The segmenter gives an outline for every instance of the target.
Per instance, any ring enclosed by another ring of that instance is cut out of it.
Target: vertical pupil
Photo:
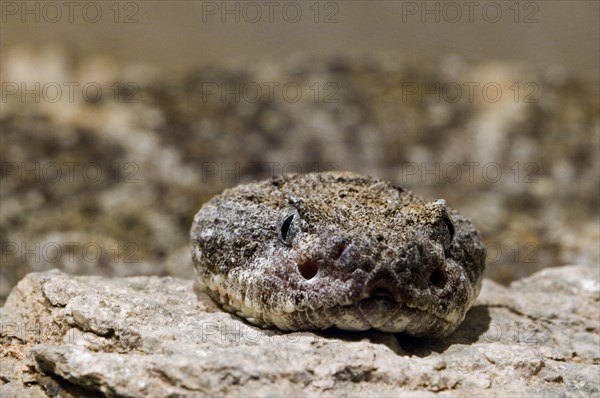
[[[451,220],[447,217],[443,217],[443,220],[447,228],[451,239],[454,237],[454,227]]]
[[[283,239],[286,240],[288,232],[294,217],[294,215],[289,215],[284,221],[281,228],[281,234]]]

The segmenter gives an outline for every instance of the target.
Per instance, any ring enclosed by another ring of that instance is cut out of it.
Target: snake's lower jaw
[[[373,329],[381,330],[387,326],[396,316],[402,304],[398,303],[387,297],[373,297],[364,299],[352,306],[353,311],[344,315],[335,323],[335,327],[343,330],[358,331]]]
[[[443,317],[435,314],[433,310],[426,308],[421,308],[397,301],[388,295],[378,294],[360,299],[354,303],[310,310],[297,310],[277,312],[269,311],[258,303],[248,306],[236,298],[233,294],[222,287],[211,289],[205,285],[206,292],[220,305],[227,311],[231,312],[253,324],[262,327],[274,327],[286,331],[321,330],[336,327],[343,330],[354,331],[364,331],[372,329],[390,333],[405,333],[416,336],[439,337],[444,337],[452,333],[463,320],[466,311],[471,306],[466,304],[464,311],[456,310]]]
[[[431,313],[399,303],[385,297],[371,297],[360,301],[353,305],[336,307],[329,309],[331,319],[335,320],[334,326],[342,330],[357,331],[362,331],[373,329],[384,332],[395,333],[403,332],[414,335],[425,335],[433,337],[444,337],[453,332],[462,319],[462,315],[456,322],[441,318]]]
[[[452,333],[464,318],[464,313],[457,314],[455,319],[445,319],[426,311],[403,304],[385,297],[372,297],[361,300],[354,304],[337,306],[308,311],[298,311],[289,313],[271,314],[262,313],[259,317],[250,319],[242,314],[237,313],[253,323],[263,326],[275,326],[282,330],[291,331],[336,328],[351,331],[364,331],[372,329],[390,333],[405,333],[416,336],[439,337],[444,337]]]

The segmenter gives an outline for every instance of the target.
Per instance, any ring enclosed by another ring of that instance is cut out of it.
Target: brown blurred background
[[[198,65],[220,63],[227,59],[262,60],[276,60],[294,53],[329,54],[333,52],[349,53],[392,49],[406,56],[437,56],[441,54],[453,53],[475,60],[527,60],[539,66],[561,65],[594,79],[598,79],[599,63],[600,10],[598,1],[478,1],[474,2],[402,1],[351,1],[321,1],[278,2],[210,1],[187,1],[79,2],[71,9],[65,6],[58,7],[61,17],[56,12],[56,8],[40,2],[2,1],[3,15],[0,48],[3,52],[13,44],[26,42],[36,44],[55,42],[63,44],[83,55],[100,53],[112,56],[119,62],[144,62],[179,71]],[[221,15],[228,10],[234,10],[231,14]]]
[[[76,274],[130,275],[151,274],[193,277],[188,234],[193,215],[205,201],[228,186],[271,175],[267,165],[274,163],[276,176],[291,164],[290,172],[330,169],[346,169],[387,179],[429,199],[443,198],[475,222],[488,246],[487,276],[506,284],[546,267],[599,261],[600,99],[600,3],[596,1],[321,1],[85,1],[77,2],[1,1],[0,51],[1,109],[0,303],[25,273],[55,268]],[[299,101],[261,96],[258,101],[219,95],[219,91],[250,85],[265,87],[266,82],[298,85],[304,93]],[[479,85],[473,101],[465,93],[456,101],[449,99],[444,84],[465,88],[467,81]],[[496,102],[482,97],[480,88],[490,83],[504,92]],[[105,174],[100,180],[82,178],[81,168],[93,164]],[[87,83],[102,87],[103,96],[91,100],[80,92]],[[35,86],[64,89],[58,100],[47,100]],[[63,166],[64,177],[53,179],[39,172],[49,165]],[[487,164],[499,167],[504,176],[496,182],[482,175]],[[225,171],[256,164],[248,176],[222,176]],[[477,162],[476,179],[468,179],[465,164]],[[444,175],[447,165],[462,165],[463,177],[455,180],[453,167]],[[66,178],[66,164],[77,163],[76,179]],[[73,102],[66,93],[69,83],[78,84]]]

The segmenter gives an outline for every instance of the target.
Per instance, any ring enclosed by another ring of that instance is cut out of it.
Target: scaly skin
[[[377,179],[346,172],[329,172],[280,177],[227,190],[205,203],[195,217],[191,231],[192,255],[200,284],[212,298],[226,310],[260,326],[291,330],[325,329],[334,326],[346,330],[366,330],[372,328],[387,332],[402,332],[417,336],[442,337],[452,333],[459,325],[480,291],[482,274],[485,266],[485,249],[479,234],[471,222],[447,207],[443,200],[428,202],[406,190]]]

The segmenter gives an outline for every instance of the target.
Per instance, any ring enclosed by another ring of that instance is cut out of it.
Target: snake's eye
[[[279,238],[284,244],[288,246],[292,246],[292,242],[297,233],[300,231],[300,218],[298,212],[294,209],[289,209],[285,212],[284,216],[279,225]]]
[[[448,231],[449,236],[451,241],[453,240],[455,232],[453,223],[451,219],[447,216],[443,216],[443,221]]]
[[[295,215],[292,214],[287,217],[283,222],[281,228],[281,236],[284,241],[286,241],[289,230],[295,216]]]
[[[449,212],[444,199],[439,199],[426,205],[427,210],[432,213],[434,219],[433,224],[435,230],[431,232],[434,234],[433,238],[441,242],[445,250],[450,247],[455,235],[455,229],[453,221],[449,214]]]

